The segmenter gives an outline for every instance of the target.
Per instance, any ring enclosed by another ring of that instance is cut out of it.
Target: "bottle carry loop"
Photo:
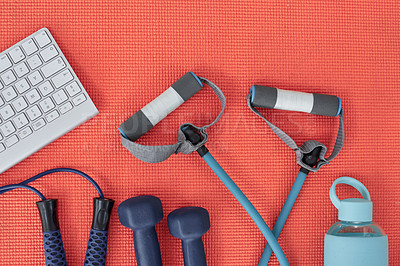
[[[344,144],[344,140],[345,136],[344,131],[344,113],[342,108],[340,109],[339,116],[339,126],[337,135],[333,150],[331,154],[327,158],[325,155],[327,151],[327,147],[323,144],[317,141],[313,140],[309,140],[305,142],[302,146],[298,147],[295,141],[291,137],[278,127],[269,121],[251,104],[251,99],[252,95],[251,93],[246,96],[247,103],[250,109],[257,115],[263,119],[277,136],[288,146],[295,151],[296,155],[296,162],[302,167],[308,170],[313,172],[317,172],[322,166],[327,164],[337,156],[342,148]],[[316,165],[313,167],[303,162],[303,159],[306,154],[308,154],[318,147],[321,149],[319,155],[319,159]]]
[[[199,77],[200,81],[207,85],[212,89],[219,99],[221,103],[222,108],[219,114],[213,122],[207,125],[200,127],[194,125],[190,123],[185,123],[180,125],[178,133],[178,142],[174,144],[168,145],[161,145],[157,146],[145,145],[139,144],[126,138],[121,134],[121,142],[123,146],[127,149],[137,158],[145,162],[152,163],[156,163],[161,162],[169,158],[172,154],[176,154],[180,153],[189,154],[195,151],[206,143],[208,139],[208,134],[206,133],[206,129],[217,123],[222,116],[225,109],[226,103],[226,99],[223,93],[219,87],[212,82],[205,78]],[[198,144],[194,145],[187,139],[183,131],[188,126],[195,128],[201,134],[202,140]]]
[[[350,177],[345,176],[339,178],[334,181],[331,187],[329,192],[330,198],[334,206],[338,209],[340,209],[341,205],[341,201],[338,197],[335,190],[336,189],[336,185],[341,184],[346,184],[351,186],[357,190],[358,191],[359,191],[363,198],[367,200],[371,200],[370,194],[366,187],[359,181],[355,179]]]

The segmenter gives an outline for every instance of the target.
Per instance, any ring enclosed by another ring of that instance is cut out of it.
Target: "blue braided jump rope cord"
[[[283,207],[275,224],[273,228],[272,233],[277,240],[291,211],[307,176],[307,174],[301,171],[299,171],[298,175],[285,202]],[[273,251],[271,248],[269,241],[264,250],[259,262],[258,266],[267,265],[269,261]]]
[[[33,192],[38,195],[41,199],[42,201],[46,201],[47,200],[43,194],[38,190],[37,189],[27,185],[23,184],[9,184],[11,185],[7,185],[0,187],[0,194],[2,194],[6,192],[10,191],[14,189],[21,188],[29,190]]]
[[[43,172],[36,175],[18,184],[21,185],[26,185],[42,177],[53,173],[64,172],[68,172],[76,174],[81,176],[88,180],[95,188],[97,191],[101,199],[105,199],[102,191],[98,184],[91,177],[85,173],[81,171],[75,169],[69,168],[55,168]],[[9,189],[4,189],[0,191],[0,195],[4,193],[13,189],[15,188],[7,188]]]
[[[283,251],[276,238],[267,225],[261,216],[256,209],[240,189],[228,175],[213,157],[208,151],[203,157],[204,160],[223,183],[244,208],[256,224],[262,233],[276,255],[276,256],[281,266],[288,266],[290,265]],[[267,265],[266,263],[263,264]]]

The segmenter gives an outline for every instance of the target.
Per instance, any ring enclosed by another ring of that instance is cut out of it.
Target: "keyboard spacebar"
[[[58,88],[65,84],[74,78],[71,73],[68,69],[67,69],[61,72],[61,73],[56,75],[56,76],[51,79],[55,86]]]

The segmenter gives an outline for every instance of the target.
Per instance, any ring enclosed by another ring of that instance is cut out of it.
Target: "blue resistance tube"
[[[207,153],[202,156],[202,157],[209,166],[233,195],[239,202],[244,208],[256,224],[262,233],[276,255],[276,256],[281,266],[288,266],[290,265],[285,255],[276,238],[271,231],[268,226],[263,219],[256,209],[244,194],[228,175],[213,157],[208,151]]]
[[[272,231],[272,232],[277,240],[279,236],[289,215],[292,208],[297,198],[305,180],[308,174],[301,171],[299,171],[298,175],[293,185],[289,194],[281,211]],[[273,251],[271,248],[269,241],[268,242],[261,257],[258,266],[267,265],[269,261]]]
[[[12,185],[7,185],[0,187],[0,194],[2,194],[11,190],[19,188],[23,188],[31,191],[38,195],[41,199],[41,200],[46,201],[46,199],[44,195],[38,190],[37,189],[27,185],[23,184],[10,184]]]
[[[90,176],[83,172],[75,169],[69,168],[55,168],[43,172],[36,175],[18,184],[22,185],[26,185],[42,177],[53,173],[64,172],[68,172],[80,175],[86,179],[94,186],[98,193],[101,199],[105,199],[102,191],[98,184],[93,180]],[[8,188],[10,189],[5,189],[0,191],[0,195],[4,193],[13,189],[15,188]]]

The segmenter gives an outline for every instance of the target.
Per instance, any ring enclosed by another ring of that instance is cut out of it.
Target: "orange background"
[[[77,168],[91,175],[101,186],[106,196],[117,201],[111,219],[107,265],[135,265],[131,231],[119,224],[116,206],[125,199],[142,194],[152,194],[162,199],[165,215],[177,208],[190,205],[205,207],[210,213],[212,227],[204,238],[209,265],[256,265],[265,244],[263,237],[245,212],[197,154],[173,156],[161,164],[147,164],[133,157],[120,143],[117,126],[161,93],[186,72],[191,71],[218,84],[227,96],[226,113],[217,125],[209,129],[209,150],[254,204],[269,225],[273,226],[298,171],[294,153],[277,138],[262,120],[254,115],[247,106],[244,98],[253,84],[276,86],[285,89],[332,94],[342,97],[345,113],[346,141],[343,150],[333,162],[308,178],[279,240],[292,265],[323,265],[323,235],[337,219],[337,212],[329,200],[328,192],[333,180],[344,175],[355,177],[368,187],[374,203],[374,220],[384,228],[389,237],[390,265],[400,265],[400,162],[399,158],[400,82],[400,5],[398,1],[289,1],[252,0],[246,1],[70,1],[4,1],[0,2],[0,50],[4,50],[42,27],[48,27],[96,105],[100,114],[1,175],[1,185],[19,182],[41,171],[57,167]],[[30,192],[20,190],[0,196],[0,265],[44,265],[41,229],[35,202],[39,199]],[[92,199],[97,193],[84,179],[70,174],[57,174],[32,183],[48,197],[59,199],[59,218],[69,265],[83,265],[92,213]],[[199,126],[208,123],[219,113],[219,103],[209,88],[205,88],[158,125],[140,141],[144,143],[166,144],[176,142],[178,124],[191,121]],[[290,112],[269,110],[262,112],[301,144],[308,139],[318,139],[332,149],[336,133],[337,119]],[[164,265],[183,265],[180,241],[169,234],[165,218],[157,227]],[[358,195],[344,185],[340,190],[341,197]],[[274,256],[271,265],[279,265]]]

